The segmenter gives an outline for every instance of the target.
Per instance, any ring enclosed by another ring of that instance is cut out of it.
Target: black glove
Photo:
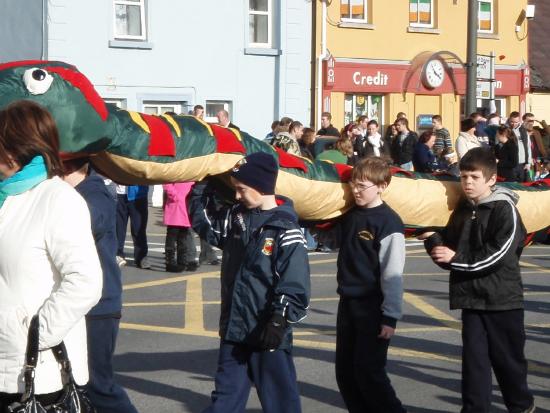
[[[286,331],[287,323],[284,317],[278,314],[274,314],[266,324],[264,328],[260,337],[260,345],[262,349],[267,350],[275,350],[281,345]]]
[[[436,232],[433,234],[425,240],[424,241],[424,245],[428,253],[431,253],[432,249],[436,247],[437,246],[443,246],[443,240],[441,236],[438,232]]]

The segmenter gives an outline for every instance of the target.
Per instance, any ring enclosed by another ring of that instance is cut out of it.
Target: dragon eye
[[[47,74],[44,70],[40,69],[35,69],[37,70],[33,70],[32,75],[33,79],[40,81],[44,80],[45,79]]]
[[[38,68],[32,68],[25,71],[23,78],[25,85],[29,92],[34,95],[43,94],[48,91],[53,81],[53,78],[46,70]]]

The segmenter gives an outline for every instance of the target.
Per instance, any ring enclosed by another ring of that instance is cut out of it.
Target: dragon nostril
[[[40,81],[44,80],[46,77],[46,73],[44,70],[40,69],[37,69],[32,72],[32,76],[34,80]]]

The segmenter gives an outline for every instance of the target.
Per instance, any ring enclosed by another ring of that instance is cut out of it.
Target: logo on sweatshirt
[[[369,241],[374,239],[374,235],[370,232],[367,230],[363,230],[358,233],[358,237],[364,240],[365,240]]]
[[[232,169],[233,172],[238,172],[241,166],[247,163],[246,159],[244,158],[243,158],[237,162]]]
[[[273,251],[273,247],[274,239],[272,238],[266,238],[261,252],[265,255],[267,256],[271,256]]]

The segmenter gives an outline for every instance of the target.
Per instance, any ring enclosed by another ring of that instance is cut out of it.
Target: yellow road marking
[[[524,261],[520,261],[519,263],[521,267],[532,268],[536,269],[543,273],[550,273],[550,269],[547,268],[540,265],[535,264],[526,262]]]
[[[460,329],[460,324],[457,320],[446,313],[440,310],[434,306],[428,303],[417,295],[410,293],[405,292],[403,297],[405,301],[406,301],[418,309],[422,312],[428,315],[432,318],[446,326],[455,329]]]
[[[189,278],[186,283],[186,294],[185,317],[185,328],[192,331],[200,332],[204,331],[204,307],[202,303],[202,277],[198,278]]]
[[[185,281],[192,278],[215,278],[219,277],[219,270],[217,271],[199,273],[180,276],[172,277],[144,282],[124,285],[122,290],[128,290],[142,288],[164,285]]]

